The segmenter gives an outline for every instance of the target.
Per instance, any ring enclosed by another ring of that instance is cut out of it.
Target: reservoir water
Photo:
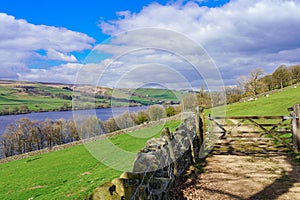
[[[10,115],[0,116],[0,135],[4,132],[8,124],[13,123],[17,120],[23,118],[27,118],[31,120],[38,120],[43,121],[48,118],[49,119],[54,120],[63,119],[68,120],[72,119],[74,115],[76,116],[85,115],[88,113],[92,113],[95,111],[97,117],[103,121],[108,120],[111,116],[115,115],[113,116],[119,115],[126,111],[132,112],[136,112],[140,110],[145,110],[149,107],[145,106],[141,106],[139,107],[122,107],[106,108],[91,110],[85,110],[67,111],[45,112],[39,112],[26,114],[14,115]]]

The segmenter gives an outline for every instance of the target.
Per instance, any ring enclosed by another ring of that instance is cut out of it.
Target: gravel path
[[[294,200],[300,199],[300,166],[288,154],[284,147],[274,147],[274,143],[268,138],[260,137],[256,134],[251,133],[243,134],[237,132],[242,129],[240,127],[218,143],[209,157],[207,157],[203,166],[204,173],[196,174],[194,169],[192,168],[187,171],[186,179],[179,180],[178,186],[174,189],[170,195],[171,199],[203,199],[208,200],[245,199],[255,199],[259,200],[266,199],[270,200],[277,199],[283,200],[287,199]]]

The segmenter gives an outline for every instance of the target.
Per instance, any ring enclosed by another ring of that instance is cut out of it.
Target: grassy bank
[[[289,115],[288,107],[291,107],[297,103],[300,103],[300,87],[295,88],[291,87],[282,91],[279,90],[278,92],[270,95],[261,97],[256,100],[247,102],[242,102],[230,104],[226,106],[226,115],[229,116],[269,116],[267,115],[274,116]],[[215,114],[219,112],[217,111],[225,108],[216,108]],[[208,115],[211,111],[209,110],[204,111]]]
[[[92,191],[96,187],[119,176],[122,172],[110,168],[101,163],[93,157],[83,144],[63,150],[49,153],[11,162],[0,165],[0,199],[28,199],[32,197],[35,199],[85,199]],[[159,137],[161,131],[163,127],[169,127],[173,132],[179,125],[181,121],[170,121],[165,124],[132,132],[130,134],[125,134],[111,137],[110,140],[113,144],[124,150],[135,153],[144,146],[146,141],[151,138],[148,133],[155,133],[153,137]],[[115,159],[120,159],[115,157],[111,152],[111,157]]]

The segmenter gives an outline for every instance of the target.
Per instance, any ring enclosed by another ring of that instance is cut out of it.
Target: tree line
[[[61,104],[62,105],[57,108],[59,109],[44,109],[37,104],[33,105],[36,108],[29,108],[28,105],[24,104],[16,105],[12,106],[14,105],[9,106],[7,105],[1,107],[0,110],[0,115],[11,115],[22,114],[26,114],[31,112],[35,109],[40,112],[51,111],[57,110],[62,111],[71,110],[72,108],[72,107],[69,103],[65,102]]]
[[[287,66],[285,65],[281,65],[271,74],[264,75],[266,74],[262,68],[257,68],[251,71],[248,76],[242,76],[237,79],[237,86],[233,87],[226,87],[225,90],[227,97],[227,103],[231,103],[239,101],[241,98],[254,96],[263,93],[271,91],[276,89],[280,89],[300,82],[300,65]]]
[[[176,107],[170,106],[165,108],[158,105],[153,105],[148,108],[148,110],[143,110],[136,112],[129,113],[128,111],[118,116],[110,118],[104,122],[103,122],[95,116],[89,117],[83,117],[76,120],[67,120],[61,119],[53,121],[54,120],[47,119],[43,121],[31,120],[24,118],[15,121],[15,122],[8,125],[0,140],[1,144],[2,153],[4,157],[8,157],[46,148],[52,148],[53,146],[60,145],[79,140],[94,137],[103,134],[149,122],[150,121],[155,121],[165,117],[174,115],[180,112],[180,107]]]
[[[181,107],[179,106],[172,106],[164,107],[160,105],[152,105],[146,110],[141,110],[137,112],[125,112],[122,114],[118,116],[111,117],[107,120],[104,122],[104,126],[108,132],[111,132],[119,130],[150,122],[151,121],[155,121],[159,120],[163,118],[172,116],[181,112]]]
[[[54,121],[47,119],[44,121],[29,120],[28,118],[23,118],[12,123],[8,125],[5,131],[2,135],[1,140],[2,150],[3,156],[8,157],[46,148],[50,148],[50,149],[54,146],[64,144],[82,139],[99,135],[104,133],[104,128],[101,121],[94,117],[89,117],[76,124],[74,120],[70,120],[68,121],[61,119]]]
[[[228,104],[240,101],[243,98],[248,97],[252,97],[259,94],[286,87],[300,82],[300,65],[288,66],[281,65],[271,74],[264,75],[266,74],[262,68],[257,68],[251,71],[248,76],[242,76],[237,79],[237,85],[233,86],[227,86],[223,89],[226,91],[206,91],[203,86],[198,92],[192,91],[188,94],[184,96],[181,102],[182,108],[185,111],[194,111],[195,107],[198,105],[206,109],[220,105]],[[223,97],[226,96],[226,98]]]

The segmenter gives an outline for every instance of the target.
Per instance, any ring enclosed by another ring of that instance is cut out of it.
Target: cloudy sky
[[[199,88],[201,84],[215,86],[223,84],[232,85],[239,76],[246,75],[252,70],[258,67],[263,68],[266,73],[271,73],[281,64],[291,65],[300,63],[300,1],[294,0],[234,0],[230,1],[212,0],[178,1],[155,1],[145,0],[141,1],[123,0],[102,1],[88,0],[80,3],[72,4],[66,0],[21,1],[13,0],[2,0],[0,4],[0,79],[39,81],[73,83],[92,83],[115,87],[138,87],[148,85],[154,85],[173,88]]]

